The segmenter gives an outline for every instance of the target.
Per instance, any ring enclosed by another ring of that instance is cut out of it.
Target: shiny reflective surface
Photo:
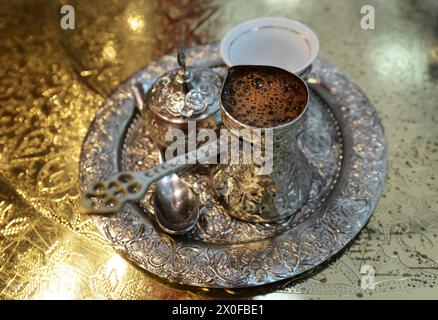
[[[203,288],[239,288],[264,285],[298,276],[321,265],[343,249],[365,226],[382,194],[387,170],[387,145],[380,119],[370,101],[351,80],[332,66],[318,60],[313,65],[308,81],[319,85],[313,85],[302,134],[297,139],[298,149],[312,167],[312,185],[307,202],[291,218],[281,224],[249,223],[231,217],[230,209],[219,204],[209,181],[216,168],[198,165],[179,177],[192,188],[200,200],[200,218],[194,229],[183,237],[172,237],[162,233],[154,223],[150,208],[149,193],[141,202],[145,210],[129,202],[112,215],[95,217],[96,226],[122,255],[143,269],[164,279]],[[90,126],[81,149],[79,180],[82,191],[96,181],[110,179],[91,188],[96,190],[116,185],[119,180],[130,180],[127,173],[120,173],[116,179],[109,178],[121,170],[134,170],[139,181],[159,170],[161,177],[177,170],[181,164],[166,169],[150,161],[157,151],[155,146],[150,144],[153,139],[150,122],[136,121],[134,97],[127,96],[130,83],[139,83],[146,88],[153,80],[153,72],[160,74],[169,69],[169,61],[173,56],[165,55],[122,83],[104,102]],[[219,51],[217,45],[196,45],[187,52],[193,61],[199,58],[206,61],[218,59]],[[218,149],[225,151],[240,143],[238,139],[232,139],[228,149],[209,143],[201,147],[211,149],[206,153],[202,151],[197,155],[212,157]],[[218,143],[223,146],[228,140],[225,135]],[[342,154],[332,151],[343,149]]]
[[[215,175],[212,183],[225,207],[231,207],[230,214],[242,221],[262,223],[283,223],[288,220],[294,220],[297,214],[311,197],[312,182],[312,173],[325,166],[313,168],[300,147],[300,137],[304,136],[306,120],[309,116],[308,107],[311,94],[305,82],[296,75],[275,67],[263,66],[247,66],[243,65],[230,67],[225,78],[221,96],[221,114],[224,127],[233,132],[263,128],[265,139],[254,139],[255,135],[242,138],[251,144],[251,153],[255,155],[265,153],[265,163],[271,161],[269,166],[261,165],[257,155],[247,163],[225,165]],[[268,112],[269,108],[276,110],[275,114]],[[325,142],[331,139],[320,139]],[[293,110],[289,109],[293,104]],[[268,139],[272,139],[270,144]]]
[[[438,283],[438,229],[437,174],[438,170],[437,85],[438,77],[437,2],[432,0],[416,1],[369,1],[376,10],[376,30],[360,30],[360,1],[286,1],[270,0],[253,2],[235,1],[92,1],[70,1],[76,10],[76,30],[62,30],[59,26],[59,2],[29,1],[3,2],[0,8],[0,186],[0,297],[5,298],[207,298],[212,296],[282,298],[356,297],[361,298],[396,297],[435,297]],[[107,245],[89,218],[80,216],[77,210],[78,194],[78,161],[80,146],[90,122],[103,99],[122,80],[144,65],[184,43],[189,44],[216,41],[237,23],[263,15],[283,16],[302,21],[315,30],[321,41],[321,57],[331,61],[356,80],[380,112],[386,131],[389,149],[389,174],[384,195],[366,229],[340,257],[306,279],[293,283],[285,283],[259,290],[209,292],[165,283],[140,271],[122,259]],[[372,266],[376,273],[374,290],[361,288],[361,268],[364,264]]]
[[[197,198],[192,191],[189,186],[180,179],[177,174],[171,174],[158,181],[154,193],[153,200],[154,198],[155,215],[157,222],[163,230],[171,234],[183,234],[193,229],[199,217],[199,203]],[[159,152],[159,162],[163,164],[164,155],[162,149]]]

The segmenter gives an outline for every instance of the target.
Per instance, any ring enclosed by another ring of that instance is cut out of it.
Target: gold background
[[[0,297],[4,299],[42,298],[109,299],[184,299],[221,297],[298,299],[309,298],[438,298],[438,125],[438,3],[433,0],[331,1],[327,0],[193,1],[139,1],[80,0],[53,1],[43,0],[13,1],[1,0],[0,8]],[[389,172],[384,194],[370,223],[343,253],[310,276],[294,282],[287,281],[264,288],[237,291],[203,290],[173,285],[143,272],[116,254],[97,231],[89,217],[80,216],[77,210],[78,194],[78,160],[81,144],[91,120],[105,97],[120,82],[138,69],[183,43],[188,45],[217,41],[235,24],[260,16],[284,16],[302,21],[314,29],[320,38],[321,56],[335,64],[358,83],[380,112],[389,144]],[[61,4],[72,4],[76,11],[76,30],[62,30],[59,25]],[[374,5],[376,15],[376,30],[360,29],[360,7],[366,4]],[[371,265],[376,271],[376,289],[361,290],[361,265]]]

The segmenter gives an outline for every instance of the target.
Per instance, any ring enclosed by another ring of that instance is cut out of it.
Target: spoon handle
[[[219,154],[224,151],[224,146],[228,143],[218,140],[202,146],[198,149],[178,157],[173,158],[169,161],[158,164],[151,167],[146,170],[138,172],[127,171],[118,173],[109,179],[95,183],[89,190],[82,195],[79,205],[79,211],[86,214],[100,214],[104,215],[117,213],[126,202],[139,200],[143,198],[150,185],[168,175],[173,173],[177,173],[194,165],[193,161],[188,161],[191,159],[196,159],[200,162],[203,160],[214,159]]]
[[[89,214],[100,214],[104,215],[117,213],[127,201],[134,201],[142,199],[150,185],[156,181],[170,174],[183,170],[188,165],[182,164],[175,164],[163,163],[151,167],[145,171],[137,172],[120,172],[107,180],[96,183],[86,192],[81,197],[79,209],[82,213]]]

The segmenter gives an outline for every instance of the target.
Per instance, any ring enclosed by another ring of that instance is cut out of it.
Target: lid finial
[[[179,66],[183,68],[184,72],[186,69],[186,60],[185,51],[183,47],[180,47],[178,50],[177,59]]]
[[[183,78],[184,82],[189,82],[189,81],[191,77],[191,73],[189,69],[188,70],[186,64],[186,60],[185,49],[182,47],[181,47],[178,49],[177,58],[178,65],[182,68],[183,74]]]

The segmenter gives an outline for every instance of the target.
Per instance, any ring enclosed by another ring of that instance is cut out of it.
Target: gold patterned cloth
[[[438,6],[436,1],[369,1],[375,8],[376,30],[362,30],[360,25],[362,1],[296,0],[218,1],[160,1],[156,0],[116,1],[103,0],[85,1],[3,0],[0,7],[0,299],[190,299],[218,297],[295,298],[356,298],[435,297],[438,284],[438,89]],[[320,37],[322,57],[334,63],[357,82],[375,105],[383,120],[389,145],[389,172],[384,194],[372,219],[356,240],[336,259],[299,281],[287,281],[261,289],[248,289],[236,291],[205,290],[173,285],[141,271],[118,255],[95,228],[91,219],[78,214],[78,166],[81,143],[96,112],[106,95],[134,71],[182,44],[189,45],[217,41],[233,26],[245,20],[266,15],[288,17],[302,21],[312,27]],[[60,7],[65,4],[74,5],[76,17],[76,30],[63,30],[60,26]],[[375,270],[375,289],[363,289],[361,283],[368,276],[360,273],[367,264]]]

